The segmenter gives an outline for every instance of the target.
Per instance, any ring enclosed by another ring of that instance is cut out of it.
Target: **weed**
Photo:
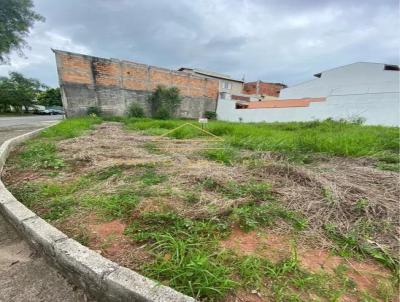
[[[292,211],[290,211],[275,203],[263,204],[259,205],[255,203],[245,204],[234,209],[231,217],[232,221],[238,223],[240,227],[246,231],[252,230],[259,226],[268,226],[273,224],[276,220],[280,218],[285,220],[292,224],[296,229],[300,230],[304,229],[307,225],[306,219],[302,217],[298,214]]]
[[[74,236],[73,237],[74,239],[83,245],[86,246],[88,245],[90,241],[90,237],[89,233],[83,225],[80,225],[79,228],[78,233]]]
[[[238,269],[241,280],[241,283],[247,287],[252,288],[257,288],[261,287],[263,275],[262,270],[262,261],[260,258],[253,256],[245,256],[238,259],[237,264],[236,263]]]
[[[232,165],[235,160],[236,160],[238,156],[237,151],[231,148],[227,148],[223,149],[211,149],[204,151],[203,151],[202,155],[208,159],[222,163],[226,165]]]
[[[329,188],[323,187],[322,190],[322,194],[329,203],[333,204],[335,203],[335,199],[332,192]]]
[[[56,155],[56,147],[54,143],[48,143],[40,141],[32,141],[27,143],[27,144],[23,151],[18,154],[18,159],[20,166],[24,168],[41,169],[59,169],[64,167],[65,165],[64,161]]]
[[[364,256],[367,255],[373,258],[384,265],[390,269],[398,275],[399,273],[399,264],[397,260],[392,257],[385,251],[381,248],[370,244],[355,230],[350,230],[349,232],[345,233],[340,232],[338,228],[335,225],[330,224],[323,226],[329,238],[331,238],[337,244],[336,251],[340,256],[346,257],[353,256],[359,254]]]
[[[140,179],[143,183],[143,184],[148,186],[151,185],[155,185],[164,182],[167,178],[167,176],[166,175],[162,175],[157,173],[154,168],[149,168],[141,175]]]
[[[236,283],[229,278],[231,268],[227,267],[220,263],[216,240],[226,228],[224,224],[211,221],[195,221],[183,218],[172,212],[163,213],[146,213],[141,216],[124,231],[136,240],[153,242],[152,250],[156,258],[152,263],[144,265],[143,269],[146,274],[161,281],[165,281],[169,285],[182,292],[197,298],[214,298],[223,297],[225,293],[235,287]]]
[[[96,180],[101,181],[105,180],[113,176],[117,176],[118,177],[122,175],[122,170],[121,166],[112,166],[99,171],[97,171],[92,173],[87,176],[88,178]]]
[[[161,154],[163,153],[160,149],[156,143],[151,142],[147,142],[143,144],[143,148],[147,151],[152,154]]]
[[[209,177],[207,177],[200,182],[200,189],[204,189],[209,191],[213,191],[222,194],[228,198],[232,198],[233,199],[243,197],[249,197],[252,201],[257,202],[271,200],[272,196],[270,190],[271,189],[269,184],[262,182],[250,181],[242,184],[232,181],[225,183],[220,183],[213,179]]]
[[[184,200],[189,203],[194,204],[200,202],[200,193],[198,192],[186,192],[184,196]]]
[[[223,136],[226,142],[232,147],[264,151],[275,151],[301,154],[322,153],[340,156],[374,156],[383,152],[392,156],[398,155],[400,148],[400,143],[398,139],[398,127],[367,126],[346,122],[327,120],[326,121],[275,123],[256,123],[258,124],[233,123],[218,121],[210,121],[207,130],[218,136]],[[173,120],[163,121],[148,119],[125,119],[126,128],[136,130],[144,130],[148,133],[159,135],[188,121],[184,120]],[[171,134],[175,137],[186,138],[198,137],[204,135],[189,127]]]
[[[166,233],[158,236],[157,243],[153,245],[153,250],[157,255],[155,261],[144,266],[144,270],[149,276],[165,282],[177,290],[190,295],[198,299],[202,299],[206,298],[210,300],[223,297],[229,291],[236,287],[237,283],[230,279],[231,268],[225,266],[218,261],[218,255],[210,254],[202,245],[194,240],[184,240],[177,238],[171,234]]]
[[[114,218],[127,218],[131,216],[139,200],[137,193],[133,191],[123,191],[117,193],[111,194],[87,195],[81,198],[80,202],[84,206],[97,210],[107,218],[111,219]]]
[[[71,214],[73,211],[73,206],[75,205],[75,201],[73,198],[69,197],[63,197],[65,196],[57,198],[52,199],[49,203],[46,204],[46,212],[41,216],[45,219],[50,220],[50,221],[57,220]]]
[[[71,138],[79,136],[83,134],[87,130],[91,129],[96,124],[101,123],[102,119],[97,117],[82,117],[80,118],[72,118],[64,120],[56,125],[49,128],[40,133],[40,137],[45,138],[52,140],[59,140]]]

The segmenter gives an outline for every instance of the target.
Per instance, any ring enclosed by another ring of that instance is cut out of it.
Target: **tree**
[[[35,102],[37,94],[44,88],[48,88],[39,81],[35,79],[29,78],[25,78],[22,74],[15,72],[11,72],[8,77],[0,77],[0,111],[9,111],[11,106],[17,111],[21,111],[24,106],[26,112],[29,106],[32,106]]]
[[[32,0],[0,0],[0,63],[4,63],[8,62],[11,51],[15,50],[22,56],[22,48],[26,47],[27,44],[25,40],[28,34],[30,29],[36,21],[44,21],[44,18],[40,15],[33,11],[33,5]]]
[[[152,117],[163,119],[165,119],[173,117],[182,100],[177,87],[172,87],[168,88],[161,86],[157,86],[156,90],[147,98],[150,103],[151,113]]]
[[[45,107],[52,106],[62,106],[62,102],[61,97],[60,88],[48,88],[48,89],[37,94],[37,103],[40,105],[47,106]]]

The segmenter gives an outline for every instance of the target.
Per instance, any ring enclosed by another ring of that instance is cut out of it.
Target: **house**
[[[384,94],[391,93],[393,97],[398,97],[399,89],[399,66],[379,63],[359,62],[338,67],[314,74],[314,79],[295,85],[289,87],[281,90],[280,95],[281,99],[293,98],[316,97],[340,96],[349,95],[364,95],[369,99],[380,99],[375,94]]]
[[[264,82],[259,80],[257,81],[244,83],[243,89],[243,93],[253,95],[259,95],[264,96],[264,99],[267,95],[268,97],[272,97],[274,98],[269,98],[267,99],[271,99],[279,97],[280,91],[285,88],[287,87],[287,85],[280,83],[276,83]]]
[[[219,92],[221,93],[236,94],[241,94],[243,89],[243,85],[244,81],[235,79],[228,75],[222,74],[216,72],[199,69],[183,67],[182,67],[178,69],[178,71],[188,73],[195,75],[218,80],[219,82]]]
[[[367,125],[399,126],[400,120],[400,90],[399,86],[400,80],[399,66],[395,65],[376,63],[358,62],[317,73],[314,79],[280,90],[279,100],[264,100],[254,103],[233,102],[227,98],[218,100],[217,114],[219,119],[229,121],[258,122],[279,122],[323,120],[328,118],[352,120],[361,118]]]

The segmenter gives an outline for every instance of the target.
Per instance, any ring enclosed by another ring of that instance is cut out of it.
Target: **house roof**
[[[290,99],[272,100],[266,101],[250,102],[246,104],[246,109],[252,109],[273,108],[280,108],[301,107],[309,107],[310,103],[313,102],[321,102],[325,101],[325,100],[324,96],[320,98],[312,98],[294,99]]]
[[[314,76],[320,78],[323,73],[334,70],[342,68],[348,66],[358,64],[372,64],[385,65],[396,66],[400,66],[396,64],[381,63],[375,62],[366,62],[358,61],[360,62],[356,62],[339,66],[325,70],[322,71],[318,73],[314,74]]]
[[[215,78],[228,80],[231,81],[243,83],[245,81],[234,79],[231,76],[215,72],[201,69],[185,67],[182,67],[177,70],[179,71],[183,71],[187,70],[192,71],[197,74],[200,74],[206,76]]]

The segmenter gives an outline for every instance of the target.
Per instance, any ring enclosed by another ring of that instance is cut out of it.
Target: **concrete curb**
[[[88,248],[69,238],[63,233],[39,217],[16,199],[6,188],[0,179],[0,212],[27,240],[33,247],[42,253],[49,262],[55,266],[67,279],[83,288],[91,295],[99,301],[133,301],[148,302],[152,301],[159,302],[194,302],[194,299],[149,279],[129,269],[120,266]],[[18,145],[29,139],[38,135],[46,127],[5,141],[0,148],[0,173],[1,173],[10,151]]]

